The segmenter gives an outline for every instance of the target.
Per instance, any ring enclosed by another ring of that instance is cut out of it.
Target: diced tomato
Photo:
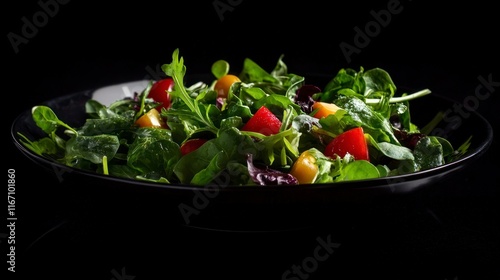
[[[199,138],[194,138],[186,141],[181,145],[180,150],[182,155],[185,155],[197,149],[201,146],[206,142],[208,141],[207,139]]]
[[[342,133],[336,137],[330,142],[327,145],[324,152],[325,155],[332,158],[336,158],[336,154],[342,158],[348,153],[352,155],[356,160],[365,160],[369,161],[369,155],[367,142],[365,137],[364,132],[362,127],[357,127],[346,131]]]
[[[166,79],[159,80],[154,83],[153,84],[149,92],[148,97],[152,99],[157,102],[161,103],[160,105],[156,107],[157,110],[161,112],[161,108],[169,109],[171,104],[171,97],[169,93],[170,92],[172,91],[174,86],[174,82],[172,78],[164,78]]]
[[[266,107],[262,105],[256,112],[249,120],[241,129],[243,131],[248,131],[255,132],[263,134],[267,136],[278,133],[282,124],[279,118],[275,115]]]

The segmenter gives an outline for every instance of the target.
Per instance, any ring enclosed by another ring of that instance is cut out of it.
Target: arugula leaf
[[[161,67],[162,71],[168,76],[172,77],[174,81],[174,89],[170,94],[175,97],[180,98],[193,114],[192,119],[196,120],[204,125],[199,127],[200,130],[206,130],[212,132],[213,134],[217,134],[218,128],[214,124],[210,116],[204,113],[211,111],[206,108],[202,108],[204,104],[200,104],[197,100],[192,98],[187,91],[184,85],[184,77],[186,72],[186,68],[183,57],[179,57],[179,49],[175,49],[172,55],[172,62],[169,64],[163,64]]]

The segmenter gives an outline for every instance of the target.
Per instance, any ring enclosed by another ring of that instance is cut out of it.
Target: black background
[[[168,2],[141,1],[112,3],[73,0],[61,5],[44,21],[38,16],[43,9],[37,0],[8,5],[4,12],[4,98],[5,125],[9,128],[8,144],[3,154],[8,166],[16,170],[17,244],[17,276],[28,273],[39,277],[53,275],[53,279],[119,279],[116,273],[139,279],[187,279],[197,277],[280,279],[285,271],[311,254],[317,243],[316,238],[331,235],[342,246],[310,275],[310,279],[362,279],[377,277],[400,279],[489,279],[500,276],[499,179],[498,142],[496,138],[487,153],[472,166],[437,186],[435,191],[423,198],[426,207],[414,208],[404,202],[382,208],[357,222],[344,222],[333,230],[328,227],[316,230],[264,233],[236,233],[172,228],[160,233],[151,223],[159,222],[154,215],[120,225],[123,229],[94,227],[108,222],[95,222],[99,211],[80,209],[72,203],[81,196],[90,200],[103,194],[94,189],[92,194],[69,191],[52,175],[24,157],[11,143],[10,125],[18,114],[44,101],[71,93],[123,82],[153,77],[152,73],[159,74],[158,66],[171,61],[172,51],[178,47],[187,67],[187,74],[207,73],[215,60],[224,59],[230,62],[232,71],[237,72],[244,58],[249,57],[270,71],[282,53],[290,72],[306,75],[335,74],[340,68],[379,67],[388,70],[396,84],[416,88],[429,88],[462,104],[474,95],[482,77],[500,83],[498,31],[499,23],[496,9],[485,1],[462,4],[439,5],[422,1],[399,1],[400,10],[385,18],[385,26],[377,25],[373,13],[387,15],[388,5],[397,1],[343,2],[238,1]],[[499,85],[494,85],[489,97],[474,104],[475,110],[489,120],[496,133],[498,126]],[[39,25],[25,42],[16,46],[8,38],[14,34],[23,36],[24,17],[33,24],[38,19]],[[364,31],[367,26],[378,26],[362,47],[356,39],[356,27]],[[347,59],[339,46],[342,42],[360,48]],[[6,254],[6,239],[1,238],[2,260]],[[214,3],[220,4],[224,10],[216,10]]]

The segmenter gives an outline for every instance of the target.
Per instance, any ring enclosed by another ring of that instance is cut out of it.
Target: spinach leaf
[[[354,160],[345,165],[340,169],[339,176],[335,178],[335,182],[355,180],[360,180],[371,179],[380,177],[379,169],[369,162],[365,160]]]
[[[42,129],[46,134],[53,136],[59,127],[63,127],[69,130],[74,133],[77,133],[74,129],[59,119],[56,115],[52,109],[46,106],[41,105],[33,107],[32,111],[32,115],[33,119],[38,127]]]
[[[67,164],[73,166],[80,160],[87,160],[94,164],[98,164],[102,163],[103,157],[107,157],[108,159],[112,159],[118,150],[120,143],[118,136],[102,134],[91,136],[77,135],[69,139],[66,144],[66,154],[65,159]]]
[[[399,142],[393,133],[392,127],[388,119],[376,111],[370,106],[358,98],[351,98],[344,96],[339,96],[339,98],[335,100],[335,104],[347,111],[348,116],[344,116],[343,120],[345,120],[353,126],[362,126],[366,132],[370,134],[378,142],[389,142],[397,145],[400,144]]]
[[[440,141],[435,137],[431,136],[427,136],[419,140],[415,147],[414,152],[415,160],[421,170],[423,170],[439,166],[445,164],[445,161],[443,151],[443,147]]]
[[[91,136],[103,134],[110,134],[117,135],[124,131],[128,131],[132,130],[134,111],[127,111],[130,113],[123,116],[114,114],[106,118],[98,119],[87,119],[84,125],[77,131],[82,135]]]
[[[378,142],[370,135],[368,134],[364,137],[368,139],[369,146],[375,149],[383,155],[389,158],[396,160],[414,160],[413,151],[406,147],[399,145],[387,142]],[[369,153],[373,155],[374,152],[372,148]]]
[[[148,128],[140,128],[137,133],[137,136],[132,144],[130,145],[127,157],[127,165],[137,170],[146,177],[156,177],[160,176],[168,179],[172,179],[173,169],[181,155],[179,145],[171,139],[169,131],[164,129]]]
[[[249,153],[256,153],[257,149],[252,139],[248,136],[244,135],[236,128],[229,128],[220,131],[218,137],[210,140],[196,150],[180,158],[173,168],[173,171],[182,184],[204,185],[211,182],[226,168],[229,163],[237,163],[246,164],[246,155]]]

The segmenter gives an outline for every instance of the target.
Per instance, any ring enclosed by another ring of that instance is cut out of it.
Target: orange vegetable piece
[[[154,108],[153,108],[140,117],[136,120],[136,124],[140,126],[141,127],[148,127],[163,128],[167,128],[167,124],[165,122],[162,118],[158,110]]]
[[[341,108],[336,105],[332,103],[323,102],[319,101],[317,101],[313,104],[312,109],[314,110],[318,109],[318,110],[314,115],[314,117],[319,119],[325,117],[326,117],[331,114],[335,114]]]

